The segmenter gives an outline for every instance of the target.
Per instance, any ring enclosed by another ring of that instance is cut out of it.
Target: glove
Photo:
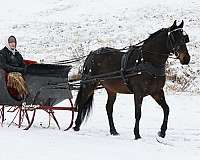
[[[27,65],[25,65],[25,67],[23,69],[23,74],[25,75],[27,72]]]
[[[25,66],[26,67],[21,68],[23,67],[18,68],[16,71],[22,73],[20,74],[25,75],[27,71],[27,67]]]

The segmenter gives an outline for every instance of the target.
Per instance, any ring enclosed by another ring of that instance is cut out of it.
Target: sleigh
[[[9,126],[14,123],[19,127],[26,122],[25,130],[29,129],[32,125],[34,121],[37,110],[42,110],[48,113],[49,119],[49,126],[50,124],[50,120],[53,119],[60,130],[60,126],[57,119],[55,115],[55,111],[71,111],[71,118],[70,122],[68,126],[65,130],[67,130],[72,127],[73,123],[74,115],[75,108],[73,106],[72,99],[72,95],[68,81],[68,74],[72,66],[66,65],[42,64],[38,64],[34,61],[24,61],[28,65],[26,73],[24,76],[24,78],[27,84],[29,93],[25,99],[20,100],[15,97],[17,93],[13,90],[8,88],[6,82],[6,77],[7,73],[2,69],[0,67],[0,88],[1,92],[0,97],[0,103],[1,107],[0,112],[2,126],[5,119],[5,114],[11,112],[16,113],[12,120],[9,124]],[[69,102],[69,106],[54,106],[67,99]]]

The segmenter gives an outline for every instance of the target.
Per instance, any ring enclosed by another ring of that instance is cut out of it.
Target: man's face
[[[9,46],[11,49],[15,49],[16,47],[16,43],[15,42],[11,42],[10,44],[9,42]]]

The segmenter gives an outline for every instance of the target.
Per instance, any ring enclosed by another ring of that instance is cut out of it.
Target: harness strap
[[[141,48],[140,47],[138,52],[140,53],[137,58],[136,61],[135,65],[132,69],[131,72],[136,74],[136,75],[140,72],[146,72],[153,76],[154,77],[161,76],[165,76],[165,65],[160,65],[156,66],[150,63],[142,61],[143,57]],[[130,77],[126,75],[129,74],[130,74],[130,70],[128,69],[127,68],[128,61],[130,57],[130,54],[135,54],[132,52],[135,52],[138,47],[133,47],[135,48],[132,48],[122,56],[121,63],[121,65],[120,74],[124,84],[127,86],[129,92],[132,93],[133,93],[133,90],[131,86],[130,85],[128,79]]]
[[[121,68],[120,73],[123,81],[125,85],[128,85],[128,80],[125,76],[126,72],[126,69],[128,58],[127,54],[125,54],[122,56],[121,63]]]
[[[124,83],[127,87],[129,92],[132,93],[133,93],[133,90],[129,83],[128,78],[126,75],[127,74],[127,70],[126,69],[128,61],[130,54],[134,52],[136,50],[137,46],[133,47],[135,48],[131,48],[131,50],[127,52],[122,56],[121,63],[121,67],[120,74],[122,79]]]

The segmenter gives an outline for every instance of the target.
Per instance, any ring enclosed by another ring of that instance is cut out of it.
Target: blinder
[[[190,41],[189,38],[188,34],[184,31],[182,29],[183,34],[183,38],[185,43],[188,43]]]
[[[184,42],[187,43],[189,42],[189,36],[187,34],[183,36]]]
[[[170,49],[174,52],[176,52],[180,47],[180,46],[185,44],[189,42],[189,38],[188,34],[184,31],[182,30],[184,29],[179,28],[172,31],[169,31],[168,34],[168,45]],[[175,33],[177,34],[175,39]],[[176,40],[177,39],[179,40]]]

